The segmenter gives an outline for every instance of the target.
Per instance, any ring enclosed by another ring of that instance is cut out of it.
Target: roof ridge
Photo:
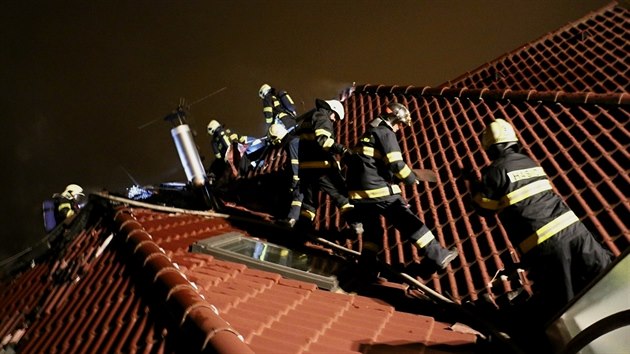
[[[572,93],[561,91],[514,90],[508,89],[472,89],[457,87],[434,87],[426,86],[422,87],[410,86],[392,86],[364,84],[357,86],[355,92],[360,92],[374,94],[388,93],[393,94],[419,96],[432,96],[477,99],[482,100],[487,98],[497,100],[548,102],[570,104],[616,105],[621,106],[630,105],[630,95],[626,93],[605,93],[583,92]]]
[[[179,321],[180,328],[186,325],[199,329],[203,337],[203,341],[200,345],[200,350],[203,351],[210,347],[215,349],[218,353],[229,353],[233,352],[246,353],[253,353],[240,334],[225,320],[219,315],[218,310],[199,293],[197,287],[189,281],[179,268],[156,242],[136,218],[132,211],[126,207],[121,207],[116,212],[113,219],[119,227],[118,231],[125,237],[125,243],[135,259],[141,264],[143,270],[148,273],[156,290],[163,298],[164,303],[174,302],[177,306],[170,306],[169,314]]]
[[[568,22],[564,26],[548,32],[533,40],[527,42],[511,51],[508,52],[490,61],[486,62],[475,68],[464,73],[453,79],[448,80],[437,87],[447,87],[451,86],[455,83],[459,82],[473,74],[492,67],[496,64],[513,55],[522,51],[527,48],[544,41],[549,36],[561,33],[569,28],[575,27],[602,13],[618,6],[623,6],[617,1],[613,1],[608,4],[590,12],[577,20]]]

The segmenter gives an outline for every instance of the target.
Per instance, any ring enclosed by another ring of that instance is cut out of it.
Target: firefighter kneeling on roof
[[[253,138],[246,136],[240,136],[224,126],[215,120],[211,120],[207,126],[207,130],[208,134],[211,138],[212,149],[214,153],[215,158],[209,170],[212,180],[216,179],[221,180],[226,177],[225,174],[230,172],[232,177],[245,174],[250,167],[250,162],[248,157],[245,153],[245,147],[253,142]],[[236,145],[238,151],[233,151]]]
[[[483,216],[498,214],[500,220],[512,244],[520,249],[523,256],[522,262],[528,271],[528,277],[533,280],[534,296],[529,302],[532,309],[526,314],[542,322],[546,321],[558,311],[612,262],[612,254],[603,248],[576,215],[553,190],[547,175],[541,167],[529,157],[520,153],[518,139],[512,125],[503,119],[495,119],[484,131],[481,138],[483,147],[492,163],[481,171],[481,181],[470,181],[475,209]]]
[[[444,269],[458,254],[457,249],[447,250],[438,243],[431,231],[409,207],[402,197],[398,181],[410,185],[418,182],[414,173],[403,160],[401,150],[395,134],[403,127],[411,124],[410,112],[403,104],[391,103],[386,106],[386,113],[380,117],[378,125],[370,126],[353,150],[353,154],[345,159],[347,167],[346,181],[350,200],[355,207],[353,214],[363,225],[363,246],[361,259],[369,268],[380,248],[377,241],[382,238],[384,231],[380,219],[381,215],[399,231],[403,240],[411,240],[423,256],[423,264],[427,259],[431,270]]]
[[[62,223],[67,219],[72,217],[86,204],[86,197],[83,192],[83,188],[76,184],[69,184],[62,193],[55,193],[50,200],[44,201],[44,225],[46,232],[50,232],[58,225]]]

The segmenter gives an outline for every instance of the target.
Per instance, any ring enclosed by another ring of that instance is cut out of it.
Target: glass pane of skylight
[[[289,278],[312,282],[316,283],[321,288],[328,289],[337,288],[337,280],[335,275],[345,265],[339,259],[320,254],[303,252],[291,249],[262,240],[245,236],[239,233],[232,232],[197,242],[192,248],[193,252],[209,253],[218,258],[245,264],[249,267],[275,272]]]

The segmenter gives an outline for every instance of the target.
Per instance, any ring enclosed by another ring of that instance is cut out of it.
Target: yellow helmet
[[[260,88],[259,91],[259,96],[261,99],[264,98],[271,89],[271,86],[267,84],[263,84]]]
[[[214,120],[213,120],[208,123],[207,130],[209,135],[213,135],[216,130],[216,129],[220,127],[220,123],[218,121]]]
[[[487,151],[492,145],[497,144],[511,142],[519,142],[514,129],[510,123],[503,119],[497,119],[489,124],[484,131],[482,135],[482,147]]]
[[[62,196],[68,199],[75,199],[79,197],[84,196],[83,192],[83,188],[76,184],[68,184],[62,194]]]
[[[287,129],[281,124],[272,124],[269,128],[267,135],[270,141],[273,145],[275,145],[279,144],[286,135],[287,133]]]

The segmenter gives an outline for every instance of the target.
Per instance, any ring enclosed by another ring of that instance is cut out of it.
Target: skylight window
[[[317,254],[312,254],[294,250],[286,247],[255,238],[247,237],[237,232],[231,232],[223,235],[213,237],[199,241],[192,245],[192,252],[210,254],[219,259],[240,263],[252,268],[278,273],[287,278],[313,283],[322,289],[333,290],[338,289],[338,281],[335,275],[343,268],[343,262],[335,258]]]

